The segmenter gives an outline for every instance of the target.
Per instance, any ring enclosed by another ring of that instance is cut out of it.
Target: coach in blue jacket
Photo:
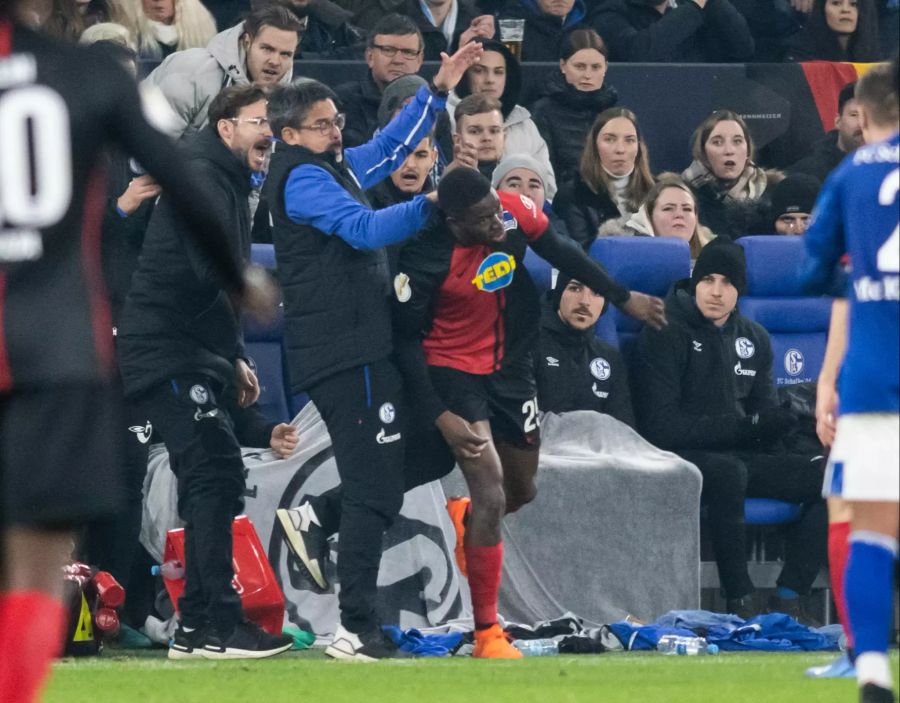
[[[285,339],[292,392],[307,392],[325,421],[331,437],[343,491],[339,529],[340,553],[337,569],[340,584],[341,625],[326,653],[337,658],[370,660],[400,655],[395,645],[382,634],[375,611],[382,536],[400,510],[404,488],[403,463],[408,417],[401,377],[391,360],[390,283],[385,246],[410,238],[423,227],[433,211],[434,195],[420,197],[375,212],[363,192],[391,174],[430,131],[449,94],[469,66],[481,59],[481,44],[470,43],[451,57],[442,55],[442,64],[430,87],[423,86],[392,122],[368,143],[343,151],[341,132],[345,119],[338,109],[338,98],[327,86],[314,81],[276,89],[269,98],[269,118],[277,141],[266,185],[273,219],[273,238],[285,309]],[[327,588],[323,567],[328,554],[325,538],[336,527],[308,501],[295,510],[279,510],[279,518],[292,548],[318,586]]]

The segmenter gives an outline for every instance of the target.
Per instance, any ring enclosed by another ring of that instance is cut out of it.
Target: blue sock
[[[853,531],[849,537],[850,549],[845,578],[845,595],[854,644],[854,651],[858,655],[868,652],[886,653],[889,639],[889,631],[892,615],[892,584],[894,561],[897,555],[897,541],[889,536],[869,531]]]
[[[776,594],[778,598],[785,599],[795,599],[799,597],[798,593],[792,589],[782,586],[778,586],[776,590]]]

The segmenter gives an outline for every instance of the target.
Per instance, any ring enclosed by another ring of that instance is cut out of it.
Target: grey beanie
[[[532,171],[538,175],[545,187],[548,179],[548,175],[541,163],[528,154],[522,153],[516,153],[503,157],[493,171],[491,181],[494,188],[498,187],[501,180],[512,170],[518,168],[525,168]]]
[[[427,81],[417,74],[411,74],[398,77],[386,85],[383,91],[381,102],[378,109],[377,117],[379,126],[382,128],[390,122],[396,110],[408,99],[414,96],[421,86],[428,86]]]

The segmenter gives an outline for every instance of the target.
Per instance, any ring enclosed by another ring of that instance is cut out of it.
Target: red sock
[[[5,594],[2,603],[2,636],[0,640],[0,689],[3,693],[3,703],[31,703],[37,700],[37,695],[48,674],[50,664],[61,650],[67,616],[66,610],[60,602],[39,591],[18,591]]]
[[[473,608],[476,629],[483,629],[497,623],[497,607],[498,593],[501,579],[503,556],[503,542],[493,546],[475,546],[465,545],[465,550],[468,578]]]
[[[852,634],[850,628],[844,591],[844,580],[849,551],[848,539],[850,528],[850,522],[829,523],[828,536],[828,555],[830,575],[834,601],[837,609],[838,618],[848,639],[848,645],[852,647]]]

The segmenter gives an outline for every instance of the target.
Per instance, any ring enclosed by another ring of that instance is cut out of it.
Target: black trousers
[[[405,484],[403,462],[407,438],[408,414],[401,376],[391,361],[386,359],[337,373],[311,387],[308,392],[324,420],[331,437],[342,491],[330,495],[340,499],[340,511],[329,511],[339,517],[339,540],[337,572],[340,583],[339,601],[342,625],[352,632],[360,633],[378,627],[376,612],[377,578],[382,551],[383,532],[393,523],[401,508]]]
[[[755,590],[747,569],[744,501],[746,497],[779,499],[803,504],[803,511],[799,520],[784,527],[785,543],[785,564],[777,581],[778,585],[806,595],[827,557],[827,511],[821,495],[824,468],[822,459],[811,461],[811,457],[797,454],[731,453],[687,450],[680,453],[684,458],[698,466],[703,476],[702,502],[707,508],[707,520],[723,590],[727,598],[739,598]]]
[[[170,455],[171,467],[177,478],[179,516],[185,521],[185,590],[179,602],[183,625],[194,628],[211,625],[223,636],[227,636],[241,618],[241,602],[231,583],[234,574],[232,564],[232,520],[243,508],[244,470],[239,444],[219,384],[204,375],[182,375],[170,379],[134,399],[138,410],[145,415],[162,436]]]

